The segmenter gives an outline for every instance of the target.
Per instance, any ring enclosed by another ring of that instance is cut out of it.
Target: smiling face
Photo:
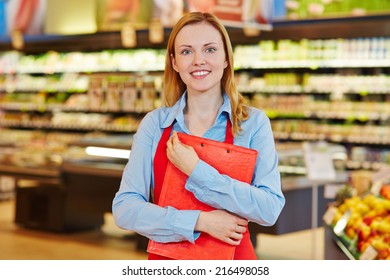
[[[222,37],[218,30],[210,24],[204,22],[184,26],[177,34],[174,45],[175,53],[171,57],[172,63],[174,70],[178,72],[182,80],[186,85],[189,94],[195,93],[212,92],[221,93],[221,80],[224,70],[228,65],[224,48]]]

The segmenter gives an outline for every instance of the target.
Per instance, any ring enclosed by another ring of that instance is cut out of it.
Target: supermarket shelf
[[[123,149],[129,149],[131,146],[133,142],[133,135],[129,134],[124,134],[122,135],[106,135],[103,137],[85,137],[79,140],[71,142],[70,144],[71,146],[86,147],[90,146],[106,148]]]
[[[390,114],[386,112],[360,111],[333,111],[299,110],[290,112],[285,110],[283,111],[279,111],[274,108],[261,107],[271,118],[307,118],[330,119],[349,120],[354,119],[362,121],[367,121],[378,120],[383,121],[390,120]],[[0,104],[0,108],[9,111],[25,111],[53,112],[57,111],[68,112],[78,112],[99,113],[124,114],[122,113],[131,114],[146,114],[147,111],[142,112],[138,111],[126,111],[120,110],[116,111],[110,110],[91,110],[87,107],[78,107],[59,104],[38,104],[23,102],[25,103],[10,102]]]
[[[256,44],[261,40],[273,39],[271,40],[283,39],[300,40],[301,38],[314,39],[341,38],[388,36],[390,35],[390,16],[386,15],[381,15],[357,17],[333,18],[309,20],[285,21],[280,21],[274,22],[272,31],[267,31],[261,32],[259,36],[248,37],[241,28],[228,28],[228,32],[231,37],[233,45],[242,44]],[[116,49],[123,48],[120,32],[99,32],[94,34],[74,35],[66,35],[62,36],[56,35],[28,36],[24,36],[25,44],[24,52],[33,54],[42,53],[49,51],[58,51],[62,52],[79,51],[95,51],[105,49]],[[164,34],[164,41],[159,44],[154,44],[150,43],[148,30],[136,30],[137,44],[136,48],[165,48],[171,29],[165,27]],[[0,51],[13,50],[11,39],[7,37],[0,37]]]
[[[304,110],[291,112],[285,111],[279,111],[274,109],[268,108],[261,108],[266,112],[269,117],[273,119],[277,118],[300,119],[304,118],[307,119],[311,119],[344,120],[357,120],[362,122],[373,121],[383,121],[390,120],[390,114],[385,112],[381,112],[347,111],[343,112],[337,111],[324,111],[326,112],[318,111]]]
[[[283,178],[282,179],[282,187],[283,191],[287,191],[303,189],[311,189],[313,186],[313,182],[310,180],[305,176],[288,176]],[[322,185],[323,185],[331,183],[339,183],[341,184],[347,182],[348,178],[348,172],[337,172],[336,174],[336,178],[332,181],[315,182],[317,183],[315,184]]]
[[[81,125],[83,124],[76,125],[72,123],[52,123],[49,121],[36,121],[4,120],[0,120],[0,126],[11,128],[19,128],[38,129],[51,130],[74,131],[98,131],[113,132],[126,133],[126,132],[130,133],[136,131],[137,127],[130,125],[102,124],[95,124]]]
[[[359,60],[351,59],[344,59],[346,60],[339,59],[329,60],[326,59],[322,60],[298,60],[260,61],[253,61],[249,66],[242,65],[235,67],[242,69],[290,69],[292,68],[297,69],[301,68],[306,69],[331,68],[371,68],[390,67],[390,62],[381,60],[373,59],[363,59]]]
[[[282,140],[307,141],[328,141],[334,143],[357,143],[362,144],[381,145],[385,145],[385,146],[390,144],[390,140],[385,137],[379,137],[367,135],[368,136],[362,135],[356,135],[344,136],[335,134],[333,135],[326,135],[318,133],[296,132],[291,132],[293,133],[275,131],[274,134],[275,139]]]
[[[45,183],[50,184],[56,185],[60,184],[59,175],[59,169],[55,167],[31,167],[15,166],[3,164],[0,164],[0,175],[10,176],[18,180],[38,180]]]
[[[65,162],[61,167],[61,172],[66,173],[79,174],[87,176],[93,176],[99,174],[99,176],[108,177],[121,178],[123,172],[124,166],[123,164],[115,163],[102,162],[84,161],[75,161],[71,162]]]
[[[121,114],[125,113],[126,114],[145,114],[149,111],[131,111],[117,110],[117,111],[106,109],[96,110],[92,110],[82,105],[78,106],[79,107],[60,104],[38,104],[30,102],[31,103],[23,102],[5,102],[0,104],[0,109],[11,111],[13,110],[18,111],[37,111],[42,112],[46,111],[53,112],[59,111],[66,112],[77,112],[100,113],[106,113],[117,114],[115,113]]]
[[[333,230],[330,226],[324,224],[323,226],[324,230],[324,241],[325,245],[324,247],[325,251],[324,252],[324,256],[325,260],[355,260],[355,257],[351,254],[347,248],[335,234]]]
[[[283,95],[287,93],[292,94],[319,94],[323,95],[334,94],[334,91],[328,88],[327,91],[321,91],[307,87],[299,85],[282,85],[264,86],[254,85],[256,86],[248,85],[239,85],[238,87],[239,91],[247,93],[264,93],[281,94]],[[363,93],[369,95],[380,94],[390,94],[390,91],[385,84],[381,90],[373,90],[370,88],[367,92]],[[342,94],[362,94],[361,91],[346,88]],[[388,66],[390,68],[390,62]],[[379,67],[378,65],[375,67]]]
[[[356,260],[356,259],[353,255],[346,247],[343,242],[338,239],[334,241],[336,242],[336,243],[344,254],[351,260]]]

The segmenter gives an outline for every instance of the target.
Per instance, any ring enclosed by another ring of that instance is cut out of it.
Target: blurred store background
[[[124,1],[116,0],[0,0],[0,245],[0,259],[57,259],[69,258],[144,259],[147,240],[137,234],[120,230],[112,222],[111,201],[118,188],[121,174],[131,149],[132,137],[145,114],[161,105],[165,48],[171,27],[182,14],[194,10],[207,11],[217,14],[227,27],[233,44],[237,82],[248,103],[265,111],[271,119],[276,144],[279,154],[282,185],[288,203],[274,227],[251,226],[252,238],[260,259],[390,259],[390,168],[390,1],[386,0],[207,0],[193,1],[171,0]],[[308,162],[307,152],[316,159],[331,159],[326,161]],[[52,249],[69,243],[59,254]]]

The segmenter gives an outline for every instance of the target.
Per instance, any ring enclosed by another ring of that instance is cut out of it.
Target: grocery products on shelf
[[[57,170],[62,161],[63,155],[67,153],[69,143],[82,137],[82,134],[76,133],[70,133],[54,132],[46,133],[42,131],[31,130],[0,129],[0,143],[1,147],[0,152],[0,165],[5,166],[25,167],[34,168],[44,168],[47,170]]]
[[[286,13],[286,17],[290,19],[314,19],[334,17],[367,15],[378,14],[385,14],[390,8],[390,3],[387,1],[354,0],[332,1],[323,1],[292,0],[288,1],[285,1]]]
[[[351,255],[354,259],[367,259],[390,260],[390,194],[389,196],[390,184],[386,181],[382,181],[378,195],[370,191],[371,183],[367,180],[358,180],[355,178],[348,190],[348,185],[338,193],[342,198],[337,200],[335,204],[330,206],[324,216],[324,220],[333,230],[339,242]],[[365,170],[363,175],[360,170],[359,176],[369,179],[370,175]]]
[[[343,159],[335,161],[340,169],[360,169],[376,170],[390,162],[388,147],[390,136],[388,123],[390,119],[389,95],[390,79],[388,74],[390,47],[390,39],[386,37],[344,39],[340,38],[319,40],[308,39],[290,40],[262,40],[256,45],[235,45],[234,49],[236,76],[239,89],[244,95],[248,103],[263,110],[270,117],[277,145],[299,145],[304,141],[327,141],[345,148]],[[161,106],[161,97],[163,86],[163,70],[165,62],[165,49],[135,48],[127,49],[104,50],[96,52],[72,52],[62,53],[51,51],[40,54],[25,54],[13,51],[0,53],[0,108],[2,116],[0,126],[11,131],[15,129],[39,130],[43,133],[53,132],[74,133],[104,132],[114,134],[135,132],[144,114]],[[287,174],[306,174],[299,156],[286,157],[281,153],[281,168]]]
[[[265,40],[261,41],[256,45],[240,45],[235,48],[235,69],[249,69],[306,68],[310,69],[329,68],[349,67],[353,68],[358,67],[388,67],[390,64],[390,54],[389,50],[390,46],[390,39],[386,37],[376,37],[374,38],[362,38],[346,39],[340,38],[321,40],[314,40],[302,39],[298,41],[288,40],[281,40],[277,41]]]
[[[98,72],[110,72],[133,71],[156,71],[163,70],[165,59],[165,50],[151,49],[125,49],[121,50],[104,50],[97,52],[76,52],[60,53],[52,51],[39,55],[24,55],[18,52],[13,51],[0,53],[0,64],[5,66],[0,68],[0,73],[43,73],[48,74],[59,73]]]

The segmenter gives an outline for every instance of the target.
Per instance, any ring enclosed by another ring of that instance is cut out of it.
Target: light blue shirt
[[[157,146],[164,129],[168,127],[175,121],[173,129],[179,132],[191,133],[185,125],[183,111],[186,106],[186,94],[184,94],[173,107],[161,107],[147,114],[143,119],[134,138],[129,160],[124,170],[119,190],[116,194],[112,204],[113,215],[116,223],[120,228],[132,230],[153,240],[160,242],[176,242],[186,240],[192,242],[200,235],[194,230],[200,211],[196,210],[178,210],[172,207],[161,207],[149,202],[149,197],[154,185],[153,170],[153,161]],[[285,203],[285,199],[281,190],[280,174],[278,170],[278,156],[275,149],[274,140],[269,119],[262,110],[251,108],[249,118],[241,124],[242,132],[234,137],[234,144],[253,149],[258,150],[258,157],[251,185],[236,180],[221,174],[211,166],[200,160],[186,182],[186,189],[192,192],[199,200],[216,208],[229,211],[258,224],[268,226],[275,223]],[[231,118],[231,109],[229,97],[225,94],[223,104],[219,110],[216,121],[203,137],[219,141],[225,141],[226,123],[227,117]]]

